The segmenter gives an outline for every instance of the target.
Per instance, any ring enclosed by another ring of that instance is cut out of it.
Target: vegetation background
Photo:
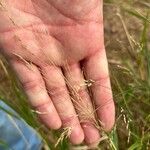
[[[107,133],[103,133],[104,140],[100,143],[97,149],[112,150],[150,150],[150,0],[125,0],[127,1],[119,0],[104,0],[104,12],[105,34],[105,44],[107,52],[108,59],[112,85],[114,94],[114,98],[116,105],[116,123],[114,128],[112,132],[108,134]],[[85,149],[89,149],[83,145],[76,147],[72,147],[65,137],[65,131],[60,130],[56,132],[47,129],[41,124],[36,120],[36,115],[27,104],[25,95],[23,93],[19,88],[19,84],[4,58],[0,55],[0,99],[7,103],[10,106],[19,113],[22,118],[39,133],[43,140],[45,144],[43,149],[61,150],[78,149],[80,150]],[[55,145],[58,140],[62,140],[56,148]],[[7,111],[7,113],[12,117],[14,117],[13,114]],[[0,141],[0,144],[4,144],[4,142]],[[0,107],[4,111],[6,111],[4,108]]]

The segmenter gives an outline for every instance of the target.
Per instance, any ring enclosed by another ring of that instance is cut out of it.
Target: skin
[[[0,19],[0,41],[1,51],[6,57],[8,61],[18,76],[30,103],[34,109],[44,113],[39,115],[39,117],[46,126],[52,129],[57,129],[61,127],[71,127],[70,141],[74,144],[80,144],[84,139],[87,144],[97,143],[100,138],[100,134],[97,128],[93,124],[93,120],[94,116],[84,119],[82,114],[85,110],[92,113],[94,110],[91,104],[94,102],[96,109],[97,115],[102,124],[103,128],[108,132],[113,126],[115,118],[115,111],[111,88],[106,55],[104,44],[103,19],[102,0],[20,0],[1,0]],[[91,97],[84,82],[84,78],[93,80],[94,82],[90,88],[92,93]],[[76,88],[77,96],[69,93],[75,87],[79,87],[81,88]],[[79,102],[83,107],[79,107],[75,102]],[[82,102],[78,100],[78,96],[82,98]],[[68,84],[74,86],[68,86],[65,81],[67,80]],[[85,72],[83,76],[82,70]]]

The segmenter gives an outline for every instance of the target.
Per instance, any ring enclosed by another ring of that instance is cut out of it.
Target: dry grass
[[[131,150],[138,149],[143,149],[148,150],[150,147],[150,116],[149,112],[150,104],[149,106],[150,98],[150,59],[146,56],[150,56],[150,38],[148,26],[150,21],[149,12],[149,3],[147,0],[140,2],[134,0],[125,2],[121,0],[106,0],[104,5],[105,23],[105,43],[110,64],[111,75],[114,94],[114,98],[116,99],[117,113],[117,117],[116,124],[113,131],[109,134],[105,133],[102,128],[101,122],[94,116],[96,110],[93,107],[93,111],[90,111],[78,93],[78,91],[84,87],[89,89],[94,84],[99,84],[92,80],[85,80],[82,84],[77,87],[70,84],[68,80],[64,78],[67,85],[71,90],[72,99],[77,109],[84,110],[78,116],[83,119],[80,121],[92,120],[94,125],[101,131],[102,135],[98,149],[107,149],[122,150],[127,149]],[[66,138],[70,136],[71,128],[65,128],[60,132],[54,132],[47,129],[37,122],[36,114],[44,114],[47,112],[37,112],[30,109],[26,103],[26,97],[19,91],[18,84],[18,80],[17,82],[4,59],[0,60],[0,64],[1,68],[0,73],[1,76],[0,81],[2,83],[0,86],[0,98],[16,110],[25,121],[39,132],[48,149],[48,148],[55,149],[92,149],[86,146],[72,147]],[[14,54],[15,56],[33,71],[32,64],[23,59],[20,55]],[[25,50],[29,51],[24,44],[22,46]],[[21,40],[16,35],[16,40],[21,42]],[[70,71],[66,63],[66,70]],[[15,100],[13,104],[11,100],[13,98]],[[2,8],[6,8],[0,3]],[[16,25],[11,18],[13,24]],[[50,62],[55,66],[54,62]]]

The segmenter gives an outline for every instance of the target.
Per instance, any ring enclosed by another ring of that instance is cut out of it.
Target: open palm
[[[85,139],[86,143],[89,144],[97,142],[100,138],[99,131],[95,126],[93,113],[96,109],[97,115],[105,130],[110,130],[114,123],[114,106],[111,89],[106,55],[104,46],[103,33],[103,25],[102,0],[20,0],[2,0],[1,3],[0,16],[1,20],[0,25],[0,46],[1,44],[3,54],[5,55],[17,74],[29,99],[29,101],[34,108],[39,114],[40,119],[44,122],[44,124],[53,129],[58,129],[62,126],[71,128],[71,132],[70,139],[72,143],[77,144],[81,143]],[[93,103],[95,104],[93,109]]]

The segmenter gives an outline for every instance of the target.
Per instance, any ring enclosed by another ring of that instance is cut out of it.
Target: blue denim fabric
[[[40,138],[33,129],[25,123],[22,119],[18,119],[9,115],[5,112],[2,110],[0,110],[0,150],[36,150],[40,150],[42,145],[42,142]],[[0,106],[1,106],[7,110],[18,116],[12,109],[0,100]]]

